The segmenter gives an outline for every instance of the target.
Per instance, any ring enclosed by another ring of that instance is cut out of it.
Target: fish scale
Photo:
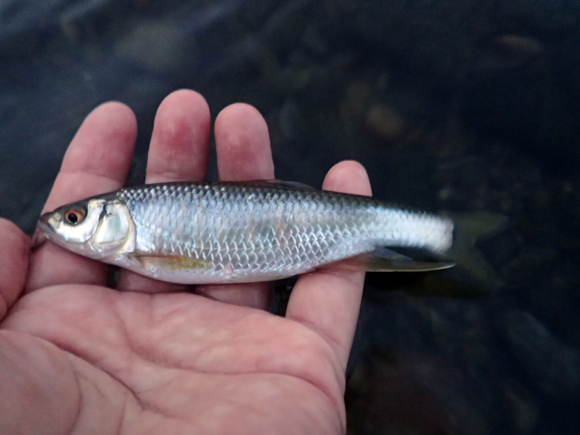
[[[139,256],[162,257],[189,257],[202,262],[204,266],[178,270],[149,270],[148,274],[160,279],[176,282],[199,283],[259,281],[286,277],[310,271],[320,266],[373,250],[376,246],[404,246],[423,247],[435,252],[445,251],[451,243],[452,223],[447,219],[423,213],[417,213],[391,207],[372,198],[299,188],[265,182],[244,184],[234,183],[170,183],[122,189],[115,193],[115,197],[127,205],[135,226],[135,248]]]

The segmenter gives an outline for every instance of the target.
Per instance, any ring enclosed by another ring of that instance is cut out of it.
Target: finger
[[[256,109],[246,104],[234,104],[224,109],[218,116],[215,123],[215,137],[219,178],[224,181],[238,181],[274,178],[274,168],[267,125],[264,119]],[[210,298],[233,304],[265,309],[269,307],[271,296],[271,283],[258,283],[256,284],[235,284],[224,286],[198,286],[195,291]]]
[[[0,321],[3,319],[7,312],[16,300],[22,291],[24,286],[28,270],[30,253],[30,240],[16,225],[9,221],[4,219],[0,219],[0,309]]]
[[[110,102],[99,106],[88,115],[67,149],[63,162],[43,211],[50,211],[59,206],[95,195],[119,189],[124,183],[130,167],[137,131],[135,115],[127,106],[116,102]],[[25,290],[29,291],[50,285],[67,283],[106,284],[108,267],[104,264],[69,252],[51,243],[46,243],[34,251],[31,260],[31,269]]]
[[[292,292],[288,305],[286,317],[304,324],[319,333],[334,349],[341,363],[346,368],[358,317],[364,281],[365,272],[341,270],[337,268],[324,268],[319,271],[304,275],[299,278]],[[370,183],[365,169],[359,163],[351,161],[344,161],[332,167],[327,175],[323,185],[324,190],[329,190],[364,195],[371,195]]]
[[[183,181],[199,181],[205,178],[207,166],[209,137],[210,133],[210,111],[207,102],[199,93],[189,90],[179,90],[168,95],[161,104],[157,112],[148,157],[146,183],[153,183]]]
[[[253,107],[246,104],[239,103],[226,107],[218,116],[215,123],[215,134],[219,179],[226,181],[239,181],[274,178],[274,167],[267,124],[261,114]]]
[[[146,183],[155,183],[179,181],[196,181],[204,179],[206,173],[210,127],[210,111],[207,103],[201,95],[193,91],[187,90],[179,90],[166,97],[158,109],[155,120],[148,157]],[[145,292],[165,292],[184,291],[189,287],[154,280],[128,271],[122,271],[117,285],[118,289]]]

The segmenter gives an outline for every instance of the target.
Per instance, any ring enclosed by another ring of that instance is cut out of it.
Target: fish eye
[[[84,219],[85,215],[85,213],[83,209],[69,209],[64,215],[64,216],[67,222],[73,225],[75,225],[79,223]]]

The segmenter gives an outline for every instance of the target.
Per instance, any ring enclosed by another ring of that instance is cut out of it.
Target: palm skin
[[[159,282],[123,271],[115,289],[105,287],[109,267],[75,255],[48,243],[31,253],[28,238],[11,223],[0,219],[0,304],[0,433],[5,434],[295,434],[339,434],[345,432],[344,375],[362,293],[363,273],[329,269],[301,276],[293,291],[285,318],[268,314],[269,284],[188,287]],[[130,165],[136,128],[132,113],[119,103],[107,103],[89,115],[68,150],[45,209],[121,187]],[[209,110],[201,95],[185,90],[170,94],[161,105],[157,115],[149,154],[147,182],[202,179],[205,172],[209,126]],[[224,109],[216,119],[215,134],[220,178],[231,180],[274,178],[267,128],[263,119],[251,106],[237,104]],[[365,169],[353,162],[342,162],[329,172],[324,188],[370,195]]]

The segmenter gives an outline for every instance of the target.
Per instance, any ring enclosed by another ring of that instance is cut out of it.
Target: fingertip
[[[229,180],[270,179],[274,177],[274,168],[271,151],[268,127],[266,121],[257,109],[250,105],[243,103],[235,103],[225,108],[218,114],[215,124],[215,135],[218,158],[218,169],[221,180]]]
[[[90,113],[91,114],[102,111],[107,115],[108,115],[112,118],[116,118],[122,116],[133,119],[136,123],[136,117],[134,113],[130,107],[126,104],[119,101],[113,100],[102,103],[93,109]]]
[[[137,120],[135,115],[129,107],[122,103],[114,101],[104,103],[93,110],[85,119],[67,150],[61,168],[61,172],[76,172],[83,171],[107,176],[112,173],[114,178],[123,180],[129,168],[137,133]]]
[[[323,189],[338,192],[362,195],[371,196],[372,192],[369,178],[365,167],[359,162],[352,160],[345,160],[334,165],[327,174],[323,183]]]
[[[130,107],[121,102],[115,101],[109,101],[97,106],[87,117],[85,121],[95,121],[99,123],[99,128],[106,129],[120,133],[125,132],[133,141],[136,137],[137,127],[137,120],[136,116]]]
[[[187,180],[200,180],[204,178],[206,171],[211,118],[208,104],[203,96],[193,90],[181,89],[170,94],[162,101],[156,114],[148,158],[146,183],[169,182]]]
[[[234,103],[221,111],[218,115],[215,122],[215,129],[216,141],[221,141],[221,143],[230,149],[235,148],[238,150],[243,146],[252,150],[261,149],[265,143],[269,147],[269,132],[267,124],[260,112],[254,107],[245,103]]]
[[[247,121],[263,124],[267,130],[266,122],[260,112],[252,105],[245,103],[234,103],[221,110],[216,119],[216,128],[220,128],[225,121],[227,126],[229,122]]]
[[[166,96],[161,103],[157,111],[158,115],[163,113],[169,111],[168,116],[169,115],[176,110],[187,109],[191,113],[200,117],[207,118],[207,122],[209,126],[210,109],[208,103],[202,95],[195,91],[188,89],[181,89],[173,92]]]
[[[209,105],[203,96],[195,91],[187,89],[180,89],[169,94],[161,103],[156,113],[155,124],[152,140],[152,146],[157,146],[169,150],[173,149],[176,145],[180,148],[187,146],[189,149],[177,149],[176,151],[191,154],[193,148],[203,147],[203,152],[207,154],[211,118]],[[186,155],[186,160],[192,156]]]

